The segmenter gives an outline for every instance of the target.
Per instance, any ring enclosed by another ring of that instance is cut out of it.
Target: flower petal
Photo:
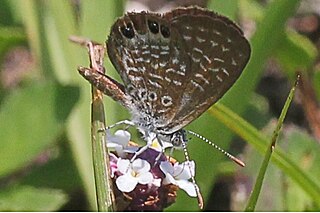
[[[187,180],[191,178],[193,173],[194,176],[194,174],[195,166],[194,161],[186,161],[179,165],[176,163],[174,166],[174,175],[177,180]]]
[[[133,161],[131,166],[134,171],[138,173],[142,173],[150,171],[151,166],[150,165],[146,160],[143,160],[139,158]]]
[[[168,173],[172,175],[173,175],[174,169],[174,168],[170,162],[166,161],[162,161],[160,164],[160,168],[161,170],[164,174]]]
[[[134,178],[131,176],[127,174],[120,176],[116,179],[116,184],[119,190],[123,192],[129,192],[133,191],[136,186],[138,182],[136,178]]]
[[[176,182],[175,178],[170,174],[168,173],[166,173],[166,175],[164,179],[163,180],[163,184],[165,185],[172,184],[177,185]]]
[[[123,148],[124,147],[128,146],[129,140],[130,142],[131,135],[128,131],[122,130],[117,130],[114,134],[113,136],[110,130],[106,130],[106,136],[107,144],[108,148],[114,148],[119,146]]]
[[[127,146],[130,140],[131,136],[131,135],[128,131],[122,130],[118,130],[114,133],[114,137],[117,139],[117,143],[123,146],[123,147]]]
[[[128,172],[130,169],[130,160],[126,159],[123,159],[119,158],[117,163],[118,171],[122,173],[123,174],[128,173]]]
[[[140,173],[137,177],[138,183],[143,184],[148,184],[153,182],[153,175],[149,172],[145,173]]]
[[[173,165],[170,162],[166,161],[162,161],[160,164],[160,168],[163,173],[165,174],[165,178],[163,179],[163,183],[164,185],[171,184],[175,184],[176,186],[176,182],[174,176],[173,178],[174,169]]]
[[[189,196],[193,197],[197,197],[196,188],[195,190],[195,185],[193,183],[186,180],[177,180],[176,182],[179,187],[180,188],[184,190]]]
[[[155,179],[154,178],[152,184],[156,186],[156,187],[160,187],[161,185],[161,179],[159,178]]]
[[[117,147],[123,148],[122,147],[121,145],[117,143],[117,138],[113,135],[111,134],[110,130],[106,130],[106,136],[107,146],[109,149],[113,149]]]

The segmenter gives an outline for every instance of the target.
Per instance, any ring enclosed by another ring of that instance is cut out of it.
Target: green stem
[[[96,188],[97,204],[99,212],[104,211],[113,211],[114,209],[113,203],[112,184],[110,176],[108,171],[110,171],[108,151],[107,150],[106,141],[104,135],[98,130],[105,129],[105,117],[104,108],[102,100],[103,99],[93,98],[91,109],[92,129],[91,128],[92,140],[92,146],[93,150],[92,151],[93,157],[94,169]],[[96,92],[93,87],[93,97],[94,97]]]
[[[113,192],[112,187],[112,181],[109,173],[110,169],[109,157],[105,137],[105,135],[98,130],[105,129],[105,117],[103,101],[103,94],[99,90],[92,86],[92,103],[91,107],[92,112],[91,116],[92,126],[91,130],[92,140],[92,148],[96,188],[97,203],[99,212],[111,211],[115,211],[115,205]],[[103,62],[105,51],[103,45],[95,43],[90,41],[86,44],[88,44],[90,60],[90,68],[96,71],[102,71],[99,69],[103,66]]]
[[[103,101],[103,93],[94,87],[92,85],[92,93],[91,116],[91,129],[92,151],[96,192],[98,212],[113,211],[116,209],[115,204],[115,200],[112,188],[112,181],[109,173],[110,169],[109,157],[105,137],[105,135],[101,133],[100,129],[105,129],[105,115]],[[95,42],[82,38],[71,36],[70,39],[72,41],[88,48],[90,63],[90,69],[96,72],[98,71],[102,72],[103,63],[105,52],[104,46]]]

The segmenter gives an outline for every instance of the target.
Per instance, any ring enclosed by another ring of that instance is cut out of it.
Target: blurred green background
[[[151,4],[151,9],[163,10],[181,1],[159,1],[159,6],[148,1],[98,0],[1,0],[0,13],[0,194],[0,211],[67,211],[71,210],[88,211],[96,211],[96,202],[91,153],[90,130],[90,85],[77,73],[78,65],[88,66],[89,62],[85,49],[72,43],[67,39],[71,35],[83,36],[101,43],[105,42],[111,26],[117,17],[122,16],[125,8]],[[246,162],[246,168],[240,168],[219,152],[198,139],[194,138],[189,142],[188,148],[191,159],[196,161],[196,179],[205,199],[205,210],[240,211],[244,208],[261,164],[264,149],[275,127],[275,121],[279,115],[297,72],[301,73],[303,77],[283,128],[274,158],[270,165],[257,207],[259,211],[320,211],[320,158],[320,110],[319,106],[320,86],[319,57],[318,53],[320,30],[320,1],[278,0],[271,1],[255,0],[212,0],[208,1],[196,1],[215,11],[227,16],[240,24],[252,46],[252,55],[249,63],[240,78],[232,88],[219,102],[249,122],[244,125],[248,129],[239,130],[237,122],[229,123],[227,119],[215,116],[214,107],[186,128],[201,134]],[[120,120],[130,118],[128,112],[106,96],[105,101],[107,121],[108,126]],[[197,200],[187,196],[183,191],[179,191],[176,203],[166,210],[171,211],[198,211]],[[120,81],[110,62],[106,60],[107,74]],[[173,157],[184,161],[183,153],[176,150]]]

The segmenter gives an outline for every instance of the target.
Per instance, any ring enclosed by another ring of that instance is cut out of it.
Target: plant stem
[[[97,206],[99,212],[104,211],[115,211],[115,200],[112,188],[112,181],[109,173],[110,169],[109,159],[105,136],[100,130],[104,130],[106,126],[105,123],[105,117],[103,101],[103,93],[94,87],[92,85],[92,93],[91,116],[91,129],[92,151],[95,181],[96,188]],[[88,48],[90,63],[90,68],[96,72],[104,73],[105,69],[103,66],[103,61],[105,53],[105,49],[103,45],[100,44],[87,39],[86,39],[73,36],[69,38],[74,42],[78,43]]]

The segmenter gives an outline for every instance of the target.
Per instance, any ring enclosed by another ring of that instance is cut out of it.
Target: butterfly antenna
[[[189,170],[191,175],[191,180],[195,188],[196,194],[197,194],[198,204],[200,209],[203,209],[203,198],[199,188],[197,184],[196,183],[194,175],[192,171],[190,163],[189,156],[186,145],[186,142],[182,141],[183,153],[184,151],[185,158],[188,163]]]
[[[243,162],[239,159],[235,157],[215,144],[206,138],[196,133],[189,130],[187,130],[187,132],[195,136],[204,141],[215,148],[219,151],[221,152],[229,158],[239,165],[243,167],[245,166],[245,163]]]

